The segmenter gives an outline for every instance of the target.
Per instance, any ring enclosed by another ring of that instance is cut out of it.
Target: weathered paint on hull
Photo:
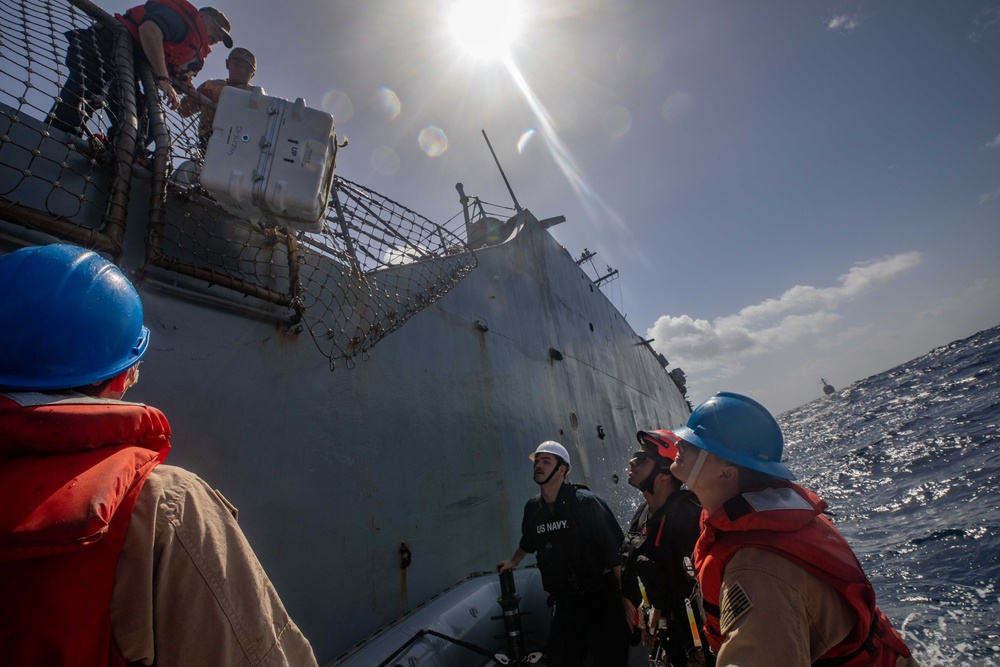
[[[559,439],[572,453],[574,481],[587,483],[610,502],[624,523],[637,496],[623,482],[636,428],[679,424],[688,413],[683,397],[647,347],[571,257],[534,217],[526,213],[513,237],[501,245],[477,250],[478,267],[453,289],[372,348],[370,359],[332,372],[309,335],[291,333],[283,327],[284,309],[272,316],[248,306],[240,295],[165,271],[156,271],[138,284],[152,336],[140,383],[128,396],[161,407],[172,421],[174,448],[168,462],[195,470],[241,508],[241,524],[293,617],[310,638],[321,661],[327,661],[472,572],[485,570],[515,550],[524,500],[536,493],[526,455],[543,439]],[[122,262],[126,271],[141,265],[148,221],[149,181],[134,179]],[[0,223],[0,245],[10,250],[21,242],[45,243],[54,240],[12,224]],[[10,195],[41,211],[47,204],[25,182]],[[235,223],[219,240],[243,239],[249,230]],[[408,570],[401,570],[399,548],[405,539],[413,558]]]
[[[506,244],[477,251],[479,266],[454,289],[377,345],[369,360],[331,372],[307,335],[285,334],[274,322],[162,288],[150,280],[140,287],[153,337],[140,385],[128,397],[161,407],[172,421],[175,445],[169,462],[193,469],[239,506],[241,525],[297,623],[311,640],[322,663],[470,573],[487,569],[516,548],[523,502],[535,493],[526,456],[540,440],[555,439],[567,446],[574,461],[573,481],[583,482],[607,498],[624,523],[637,496],[624,482],[626,463],[637,427],[676,425],[686,419],[687,405],[669,377],[614,307],[545,229],[531,218]],[[399,548],[404,539],[410,547],[413,564],[401,571]],[[563,360],[551,359],[550,348],[560,351]]]
[[[526,213],[516,234],[503,244],[477,250],[478,267],[457,285],[371,349],[371,359],[333,372],[309,335],[289,333],[282,324],[290,312],[158,267],[136,275],[152,336],[140,383],[128,396],[162,408],[172,421],[174,448],[168,462],[194,470],[241,507],[240,522],[291,614],[312,642],[323,663],[472,572],[487,570],[515,550],[524,500],[536,493],[526,455],[543,439],[556,439],[568,447],[574,463],[573,481],[584,482],[608,500],[624,523],[637,495],[623,483],[636,428],[677,425],[687,417],[685,400],[649,349],[570,256],[534,217]],[[115,172],[91,155],[87,140],[63,138],[38,116],[49,104],[9,95],[0,108],[0,251],[57,240],[36,230],[41,216],[55,233],[93,241],[108,220],[111,173],[132,175],[124,235],[123,269],[143,268],[151,206],[149,174],[126,159]],[[175,221],[179,227],[198,221],[217,262],[238,264],[249,253],[270,276],[254,275],[261,288],[281,273],[281,257],[260,246],[261,231],[220,218]],[[21,34],[42,33],[43,23],[27,24],[28,13],[19,16]],[[61,57],[41,48],[52,79]],[[402,571],[399,549],[405,540],[413,563]],[[190,228],[175,243],[197,243]],[[190,211],[174,205],[171,216]],[[27,85],[29,98],[42,91]]]

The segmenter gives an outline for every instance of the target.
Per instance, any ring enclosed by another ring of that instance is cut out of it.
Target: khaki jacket
[[[112,635],[124,658],[132,664],[148,666],[230,667],[316,667],[317,663],[308,641],[293,623],[235,520],[235,509],[196,475],[174,466],[160,465],[152,471],[141,491],[132,514],[118,566],[111,602]]]
[[[736,618],[718,654],[717,667],[761,667],[779,665],[783,667],[807,667],[846,637],[855,623],[855,615],[849,606],[830,585],[775,552],[756,548],[744,548],[737,552],[726,566],[721,591],[721,617],[727,617],[727,603],[737,598],[741,599],[742,614]],[[899,658],[895,667],[918,667],[916,660]],[[738,585],[749,601],[749,606],[739,595],[726,595]]]

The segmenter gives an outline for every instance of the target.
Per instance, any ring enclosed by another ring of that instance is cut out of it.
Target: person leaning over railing
[[[217,105],[223,89],[228,86],[249,91],[258,89],[263,93],[263,88],[249,84],[256,72],[256,58],[252,52],[242,47],[234,47],[226,61],[226,66],[229,76],[225,79],[210,79],[198,86],[196,92]],[[179,115],[186,118],[200,112],[198,136],[198,145],[204,154],[211,133],[215,114],[215,107],[205,104],[194,95],[185,95],[178,109]]]
[[[134,55],[137,64],[148,62],[153,72],[157,88],[170,108],[177,109],[180,101],[171,79],[188,82],[201,70],[213,45],[223,42],[227,48],[232,48],[231,23],[222,12],[212,7],[197,9],[185,0],[151,0],[144,5],[134,7],[115,17],[128,31],[134,42]],[[73,30],[66,33],[69,44],[65,61],[69,74],[50,113],[51,127],[82,137],[85,124],[105,100],[111,81],[114,30],[102,24],[96,23],[87,28]],[[120,120],[121,110],[113,98],[110,106],[112,130]],[[139,96],[137,76],[137,101]]]
[[[118,268],[93,252],[76,246],[56,244],[21,249],[0,257],[0,423],[0,663],[6,665],[103,665],[315,667],[317,663],[309,643],[289,616],[236,521],[236,510],[221,494],[188,470],[161,464],[170,449],[170,426],[164,414],[151,406],[122,401],[123,394],[137,381],[139,364],[148,349],[150,334],[136,290]]]

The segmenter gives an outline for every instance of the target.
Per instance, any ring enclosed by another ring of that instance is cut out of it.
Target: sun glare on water
[[[451,7],[448,17],[448,21],[453,37],[466,54],[480,59],[505,59],[519,34],[523,18],[520,3],[516,0],[457,0]]]

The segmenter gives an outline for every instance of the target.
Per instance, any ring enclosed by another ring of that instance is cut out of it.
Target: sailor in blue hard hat
[[[214,666],[239,662],[234,656],[269,656],[268,665],[316,667],[311,646],[290,618],[235,520],[235,510],[215,490],[191,472],[163,463],[171,447],[167,416],[152,406],[120,400],[138,378],[138,364],[149,349],[150,330],[143,324],[143,308],[137,291],[119,268],[95,252],[70,244],[24,248],[0,256],[0,471],[0,590],[4,590],[4,604],[0,604],[0,642],[4,664],[141,664],[154,653],[156,665]]]
[[[93,252],[67,245],[49,246],[23,249],[5,256],[0,264],[0,284],[4,295],[0,310],[0,387],[19,390],[49,390],[73,388],[107,380],[136,367],[147,350],[150,332],[143,324],[143,310],[138,294],[118,268]]]
[[[730,392],[720,392],[697,407],[692,413],[686,425],[672,431],[682,441],[678,444],[679,456],[671,467],[673,474],[683,480],[692,491],[696,488],[703,468],[708,461],[725,461],[762,474],[788,480],[795,477],[782,461],[784,441],[780,427],[768,410],[749,397]],[[711,487],[702,492],[711,493]]]
[[[705,635],[720,665],[791,665],[804,667],[821,663],[842,666],[912,667],[916,664],[902,639],[875,604],[875,593],[850,546],[824,514],[827,504],[814,493],[792,482],[793,474],[783,462],[784,439],[778,422],[761,403],[738,393],[720,392],[695,408],[685,426],[673,430],[679,451],[670,470],[693,490],[703,505],[702,532],[694,551],[694,561],[705,609]]]

